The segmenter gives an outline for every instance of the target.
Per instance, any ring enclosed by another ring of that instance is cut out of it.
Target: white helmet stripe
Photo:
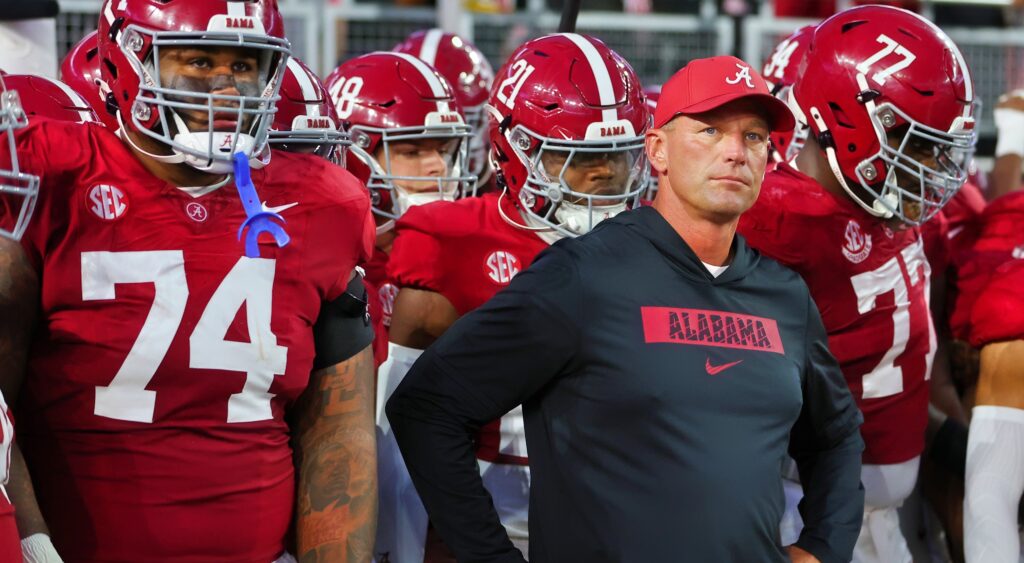
[[[577,45],[588,61],[598,89],[600,106],[611,106],[615,104],[614,91],[608,69],[594,45],[581,35],[573,33],[563,33],[562,35]],[[618,113],[616,108],[607,108],[602,111],[602,121],[613,121],[618,120]]]
[[[106,20],[108,25],[112,25],[115,20],[112,5],[115,0],[107,0],[104,5],[103,14]]]
[[[439,44],[443,36],[443,30],[434,28],[428,31],[425,35],[419,53],[419,58],[432,66],[436,65],[436,60]]]
[[[83,123],[95,121],[90,110],[89,104],[75,91],[61,81],[53,80],[43,77],[38,77],[44,79],[59,87],[68,97],[76,108],[87,108],[78,110],[79,118],[79,122]]]
[[[295,78],[300,88],[302,95],[302,99],[307,102],[319,99],[319,94],[318,90],[313,83],[310,77],[295,58],[289,58],[287,62],[287,69]],[[306,104],[306,115],[309,117],[320,117],[319,104]]]
[[[233,17],[247,17],[246,8],[246,3],[238,1],[227,1],[227,15]]]
[[[416,57],[405,53],[391,52],[387,53],[399,57],[407,61],[415,67],[421,74],[427,82],[434,97],[441,99],[447,99],[448,95],[434,70],[423,61]],[[437,101],[437,111],[446,113],[451,112],[447,101]]]

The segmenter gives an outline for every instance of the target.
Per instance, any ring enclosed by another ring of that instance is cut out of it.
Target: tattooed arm
[[[38,312],[39,280],[19,244],[0,236],[0,388],[8,405],[14,408],[24,377],[32,331]],[[12,446],[9,482],[5,488],[15,509],[17,524],[22,538],[38,533],[49,533],[39,509],[29,474],[17,443]]]
[[[297,553],[300,563],[327,562],[363,563],[371,560],[377,519],[377,482],[374,419],[374,367],[371,348],[367,347],[351,358],[313,373],[309,385],[297,404],[293,436],[298,474],[297,521]]]

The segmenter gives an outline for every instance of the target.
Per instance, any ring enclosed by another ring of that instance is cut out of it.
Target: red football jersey
[[[40,121],[18,134],[19,152],[43,178],[36,214],[22,243],[41,277],[41,319],[19,408],[19,431],[44,515],[64,561],[270,562],[282,553],[293,516],[295,485],[286,411],[307,385],[314,357],[312,330],[323,303],[343,293],[355,264],[368,259],[374,233],[367,192],[350,174],[318,157],[275,152],[269,167],[251,173],[266,207],[281,213],[292,241],[284,248],[260,238],[260,258],[247,258],[237,232],[247,216],[232,183],[197,198],[152,176],[117,137],[103,127]]]
[[[834,196],[809,177],[783,163],[765,177],[758,201],[740,220],[740,230],[751,246],[802,274],[819,309],[829,337],[829,348],[838,360],[851,391],[866,419],[861,429],[866,445],[864,463],[891,464],[910,460],[923,451],[928,399],[927,380],[935,350],[935,336],[928,306],[929,270],[919,229],[890,230],[847,198]]]
[[[537,254],[549,246],[535,234],[508,224],[500,215],[498,206],[502,199],[498,193],[489,193],[479,197],[462,199],[454,202],[438,202],[410,209],[396,224],[397,234],[388,266],[388,275],[398,286],[433,291],[446,297],[461,316],[480,306],[508,284],[516,274],[529,266]],[[526,464],[525,438],[521,410],[517,408],[498,421],[484,427],[479,435],[477,456],[485,461],[519,464]],[[518,218],[518,212],[506,203],[505,213]]]
[[[21,561],[22,555],[19,535],[15,519],[15,509],[9,499],[5,489],[0,487],[0,541],[0,561]],[[10,452],[14,441],[13,420],[3,395],[0,393],[0,484],[6,486],[10,473]]]
[[[941,211],[920,227],[920,231],[925,255],[928,261],[932,275],[942,275],[950,265],[952,247],[949,235],[949,222],[945,214]]]
[[[948,221],[948,238],[950,247],[949,254],[953,266],[958,267],[958,256],[965,252],[970,250],[978,236],[981,224],[981,218],[987,204],[984,195],[979,187],[968,181],[957,193],[941,211]]]
[[[397,295],[397,288],[388,280],[386,272],[389,255],[380,249],[375,247],[369,260],[361,265],[366,275],[364,279],[367,289],[368,307],[375,334],[373,349],[375,365],[378,367],[386,361],[388,345],[388,331],[393,310],[394,300]]]
[[[998,268],[993,274],[991,280],[979,294],[972,308],[970,322],[970,344],[979,349],[989,343],[1024,339],[1024,245],[1021,245],[1020,258],[1009,261]]]
[[[951,327],[956,338],[983,343],[992,340],[986,336],[975,335],[975,324],[980,323],[982,319],[975,320],[975,303],[997,277],[996,272],[1004,263],[1024,259],[1024,191],[1013,191],[996,199],[986,207],[982,216],[979,235],[970,251],[964,253],[959,270],[958,295],[951,321]],[[1011,321],[1014,311],[1005,311],[1007,323]],[[1005,286],[1006,280],[999,280],[1000,286]],[[999,318],[990,322],[1000,322]]]

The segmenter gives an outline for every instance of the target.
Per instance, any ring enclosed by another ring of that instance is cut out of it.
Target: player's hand
[[[788,556],[793,563],[820,563],[820,561],[813,555],[795,545],[791,545],[786,548]]]

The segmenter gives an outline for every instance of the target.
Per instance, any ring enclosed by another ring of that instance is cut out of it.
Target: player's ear
[[[647,132],[645,139],[645,147],[650,164],[658,174],[666,174],[668,157],[667,142],[667,137],[668,133],[663,129],[652,129]]]

